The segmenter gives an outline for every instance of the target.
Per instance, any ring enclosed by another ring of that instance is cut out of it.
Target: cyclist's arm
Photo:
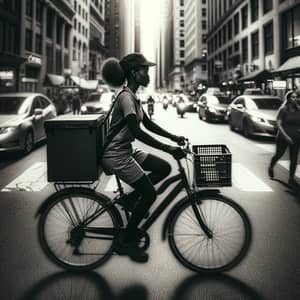
[[[129,129],[134,137],[135,138],[139,140],[148,145],[161,150],[163,151],[167,151],[169,147],[169,146],[160,142],[142,130],[141,129],[138,123],[137,118],[135,114],[130,114],[126,116],[126,118],[127,124]]]
[[[154,133],[167,138],[171,139],[175,136],[163,129],[151,120],[150,120],[148,116],[144,113],[143,122],[143,126],[144,124],[145,128]]]

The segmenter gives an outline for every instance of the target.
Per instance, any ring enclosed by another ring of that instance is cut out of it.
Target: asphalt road
[[[9,300],[20,299],[123,299],[155,300],[208,299],[264,299],[268,300],[283,299],[291,300],[300,299],[300,262],[299,258],[300,238],[300,200],[299,193],[290,189],[285,183],[288,175],[287,164],[288,157],[284,156],[275,170],[276,180],[271,181],[267,176],[267,166],[274,150],[273,139],[267,138],[247,139],[235,132],[231,132],[226,124],[209,124],[199,120],[196,113],[186,114],[185,118],[179,118],[171,106],[164,112],[158,104],[155,109],[154,121],[174,133],[188,136],[193,144],[226,144],[232,153],[233,163],[233,186],[220,189],[223,193],[238,202],[246,211],[251,221],[253,233],[252,241],[248,254],[238,266],[226,273],[215,276],[198,275],[182,266],[172,254],[167,242],[161,241],[161,226],[167,211],[162,216],[150,229],[151,243],[149,250],[150,259],[147,264],[134,263],[126,257],[115,256],[93,272],[81,273],[66,272],[49,261],[40,249],[37,237],[37,220],[34,216],[38,207],[54,190],[53,186],[47,183],[45,178],[46,152],[45,142],[41,144],[27,157],[17,154],[0,154],[0,212],[1,216],[0,237],[0,275],[1,279],[0,290],[1,299]],[[115,188],[113,177],[103,176],[97,189],[111,196]],[[138,147],[157,154],[169,160],[175,173],[176,169],[175,163],[170,156],[137,142]],[[179,200],[183,195],[178,195]]]

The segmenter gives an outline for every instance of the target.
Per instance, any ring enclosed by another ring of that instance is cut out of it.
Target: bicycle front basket
[[[191,148],[193,148],[194,156],[193,154],[194,162],[194,179],[197,187],[203,187],[232,186],[231,177],[231,165],[232,159],[231,154],[229,150],[226,145],[195,145]]]

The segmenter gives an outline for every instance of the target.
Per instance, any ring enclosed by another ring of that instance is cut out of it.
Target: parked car
[[[257,88],[246,88],[243,93],[243,95],[264,95],[264,93],[261,89]]]
[[[112,104],[114,97],[115,93],[111,92],[106,92],[100,93],[96,92],[98,93],[91,93],[88,98],[86,102],[82,104],[81,109],[81,114],[90,114],[103,113],[107,113],[109,110]]]
[[[44,127],[44,122],[57,116],[56,108],[51,100],[44,95],[39,93],[11,93],[7,94],[0,94],[0,151],[13,150],[23,150],[26,154],[32,151],[34,144],[41,140],[46,138],[46,135]]]
[[[213,120],[224,121],[228,107],[231,102],[231,98],[220,92],[216,93],[212,94],[213,95],[208,94],[204,94],[199,97],[198,104],[198,109],[197,107],[199,119],[205,120],[205,121],[209,122]]]
[[[277,131],[276,122],[276,115],[279,107],[283,104],[279,97],[277,97],[266,95],[241,95],[234,100],[230,105],[228,109],[228,122],[231,130],[241,130],[246,137],[253,135],[275,135]]]

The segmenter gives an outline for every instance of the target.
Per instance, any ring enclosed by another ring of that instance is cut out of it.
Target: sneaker
[[[272,167],[269,167],[268,170],[268,175],[270,178],[274,178],[274,171]]]
[[[138,247],[137,243],[135,242],[130,242],[126,243],[124,242],[116,241],[115,247],[114,250],[118,255],[127,255],[131,258],[130,259],[136,262],[142,263],[146,263],[147,262],[149,257],[148,254]]]

